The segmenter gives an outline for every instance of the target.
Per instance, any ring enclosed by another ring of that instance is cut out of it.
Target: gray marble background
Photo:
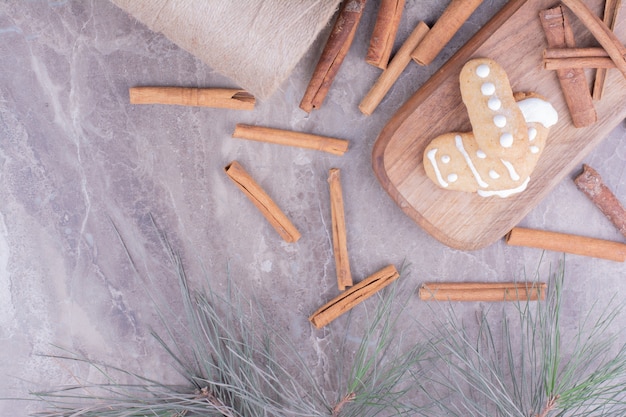
[[[28,397],[28,392],[97,377],[89,368],[39,356],[57,352],[57,346],[161,380],[175,382],[181,380],[149,333],[161,325],[149,294],[168,301],[175,311],[179,306],[176,280],[151,220],[151,215],[183,257],[192,285],[200,285],[206,273],[217,291],[223,291],[228,277],[246,293],[255,295],[279,328],[299,346],[312,367],[322,363],[330,344],[328,330],[314,330],[307,320],[308,315],[337,294],[331,240],[327,172],[332,167],[341,168],[352,271],[357,282],[389,263],[410,265],[402,279],[410,289],[425,281],[491,281],[520,279],[538,269],[545,275],[563,256],[542,251],[507,246],[501,241],[481,250],[465,252],[443,246],[406,217],[381,188],[371,168],[371,150],[381,128],[406,99],[505,2],[486,1],[431,68],[409,67],[372,117],[364,117],[356,107],[380,72],[363,61],[375,16],[375,2],[370,2],[354,43],[322,109],[308,115],[297,108],[325,39],[324,33],[278,92],[249,112],[170,106],[131,106],[128,101],[128,88],[145,84],[202,87],[236,86],[160,35],[152,32],[106,1],[3,0],[0,4],[0,363],[0,397]],[[622,306],[626,291],[623,263],[567,255],[563,333],[572,332],[594,303],[603,304],[612,297]],[[621,241],[625,239],[567,178],[523,220],[522,225]],[[351,140],[351,149],[344,157],[230,138],[236,122],[319,133]],[[285,244],[223,172],[223,166],[237,159],[275,199],[303,234],[296,244]],[[626,126],[622,123],[584,161],[599,170],[617,196],[626,202]],[[403,40],[419,20],[434,21],[446,2],[408,0],[398,39]],[[0,400],[0,415],[20,416],[39,410],[38,403]],[[427,322],[429,308],[414,295],[406,314]],[[480,302],[453,306],[461,315],[485,308]],[[622,313],[611,330],[623,341],[626,316]],[[132,256],[141,274],[132,271],[124,245]],[[419,339],[410,320],[406,321],[406,334]]]

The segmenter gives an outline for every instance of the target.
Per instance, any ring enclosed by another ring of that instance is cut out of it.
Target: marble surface
[[[128,87],[143,85],[168,85],[202,87],[235,87],[231,82],[161,36],[146,29],[107,1],[0,1],[0,353],[0,397],[27,397],[29,392],[95,377],[91,369],[40,356],[57,352],[56,346],[172,383],[180,379],[149,332],[161,328],[150,294],[169,301],[174,310],[179,307],[176,282],[152,219],[181,254],[193,286],[199,285],[207,274],[217,291],[223,291],[228,278],[261,301],[264,308],[313,364],[323,362],[329,331],[312,329],[307,315],[337,294],[330,225],[327,171],[341,168],[352,273],[357,282],[388,264],[410,265],[403,279],[409,289],[425,281],[497,281],[523,278],[524,271],[545,273],[562,259],[562,254],[507,246],[501,241],[481,250],[465,252],[446,247],[429,236],[400,211],[377,182],[371,167],[371,149],[381,128],[406,99],[505,2],[487,0],[430,68],[409,67],[373,116],[365,117],[356,107],[379,73],[363,61],[375,16],[375,2],[369,3],[354,44],[322,108],[308,115],[297,107],[324,42],[320,38],[279,92],[249,112],[170,106],[131,106],[128,101]],[[620,305],[626,296],[624,264],[567,255],[563,333],[572,332],[594,303],[603,304],[613,296]],[[523,220],[522,225],[621,241],[625,239],[567,177]],[[249,123],[346,138],[352,145],[345,157],[230,138],[236,123]],[[233,160],[239,161],[279,204],[303,234],[300,242],[285,244],[222,171]],[[626,126],[622,123],[584,160],[600,171],[606,182],[621,200],[626,202]],[[441,13],[445,2],[408,0],[398,39],[404,39],[419,20],[431,22]],[[11,400],[0,402],[0,414],[18,416],[39,410],[40,404]],[[414,296],[407,313],[427,321],[428,307]],[[461,315],[485,308],[480,302],[454,306]],[[621,313],[612,329],[623,342],[626,315]],[[418,339],[410,319],[402,331]],[[134,274],[126,249],[140,272]]]

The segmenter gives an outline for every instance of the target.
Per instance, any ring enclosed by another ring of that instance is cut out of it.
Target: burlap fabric
[[[268,98],[289,75],[320,32],[329,23],[341,0],[126,0],[110,0],[154,31],[162,33],[174,43],[196,56],[212,68],[232,79],[238,87],[244,88],[259,98]]]

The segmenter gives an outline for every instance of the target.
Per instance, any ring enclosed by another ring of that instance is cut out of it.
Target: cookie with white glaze
[[[513,158],[511,155],[520,155],[525,152],[528,144],[528,138],[525,120],[520,110],[515,104],[515,99],[506,73],[502,67],[493,60],[485,58],[471,60],[464,65],[459,76],[461,97],[467,109],[473,133],[479,145],[486,154],[495,156]]]
[[[450,132],[433,139],[424,152],[423,164],[429,178],[436,184],[445,189],[477,193],[485,197],[496,195],[504,197],[523,191],[529,182],[531,174],[545,146],[550,126],[556,123],[558,117],[553,107],[544,98],[532,93],[519,93],[514,96],[508,85],[508,79],[499,65],[492,60],[479,59],[468,62],[462,72],[461,88],[465,104],[474,106],[468,109],[473,132]],[[475,78],[485,79],[494,84],[495,91],[486,99],[477,95],[485,96],[482,91],[476,89],[476,79],[471,83],[467,82],[473,72]],[[512,146],[502,146],[501,142],[502,130],[507,127],[511,129],[513,140]],[[511,122],[507,121],[502,127],[496,125],[493,120],[495,115],[509,115]],[[517,126],[520,115],[523,125],[521,129]],[[494,97],[499,100],[499,106],[494,105]]]

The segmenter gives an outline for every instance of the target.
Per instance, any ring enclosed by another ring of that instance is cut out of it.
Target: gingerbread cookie
[[[473,132],[450,132],[435,138],[426,148],[424,154],[424,166],[428,177],[440,187],[451,190],[475,192],[484,197],[496,195],[504,197],[523,191],[529,182],[531,174],[545,145],[550,126],[554,125],[558,119],[557,113],[550,103],[541,97],[533,94],[513,94],[506,73],[495,61],[488,59],[475,59],[468,62],[461,71],[460,84],[462,99],[467,108]]]

